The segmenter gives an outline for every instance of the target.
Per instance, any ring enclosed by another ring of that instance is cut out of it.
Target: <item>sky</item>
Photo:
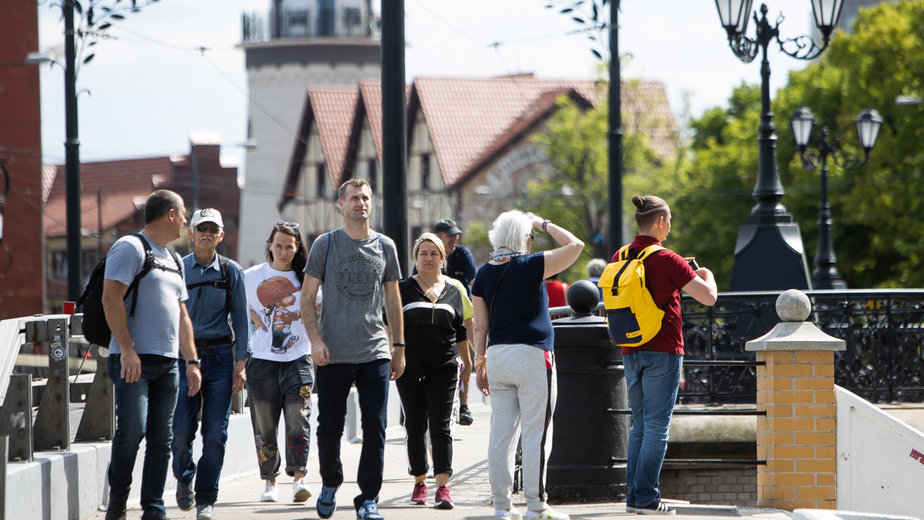
[[[224,160],[243,166],[247,116],[247,81],[243,52],[240,48],[242,12],[268,12],[271,0],[161,0],[115,24],[96,48],[94,60],[80,68],[78,78],[81,161],[90,161],[188,153],[191,133],[206,132],[220,137]],[[405,0],[407,82],[416,77],[486,77],[531,72],[541,78],[594,79],[606,75],[590,51],[592,44],[568,16],[546,7],[546,0]],[[709,107],[723,106],[736,85],[759,83],[759,58],[750,64],[741,63],[731,52],[713,0],[625,0],[621,1],[619,40],[623,79],[659,80],[665,85],[671,107],[679,119],[698,116]],[[41,66],[43,159],[47,163],[64,163],[63,66]],[[812,20],[809,0],[767,0],[771,20],[782,12],[786,17],[779,29],[784,38],[810,33]],[[63,62],[63,26],[58,5],[51,0],[40,1],[40,51]],[[785,84],[788,71],[806,66],[771,47],[771,92]]]

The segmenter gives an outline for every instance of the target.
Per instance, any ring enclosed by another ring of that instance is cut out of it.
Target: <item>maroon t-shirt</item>
[[[642,349],[684,355],[682,328],[680,289],[698,276],[683,258],[672,251],[664,249],[649,256],[644,260],[646,282],[655,302],[665,313],[661,329],[654,338],[640,347],[622,347],[623,355]],[[638,252],[651,245],[661,243],[654,237],[643,235],[637,235],[629,247]],[[614,253],[612,261],[618,261]]]

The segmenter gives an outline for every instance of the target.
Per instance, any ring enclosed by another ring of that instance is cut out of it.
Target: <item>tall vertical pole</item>
[[[623,226],[622,209],[623,189],[622,185],[623,163],[623,130],[621,124],[621,84],[620,63],[618,45],[618,16],[620,0],[610,0],[610,78],[609,101],[608,161],[609,229],[609,251],[614,252],[624,244],[622,230]]]
[[[196,151],[197,146],[194,142],[190,141],[191,147],[190,162],[191,170],[192,192],[192,211],[199,209],[198,190],[199,192],[198,160]]]
[[[828,150],[820,149],[821,161],[821,201],[818,219],[818,242],[816,255],[814,259],[815,269],[812,274],[813,289],[846,289],[847,285],[841,276],[836,266],[837,259],[835,254],[831,232],[832,224],[831,208],[828,199],[828,188],[829,172],[827,164]],[[824,129],[823,142],[827,144],[827,129]],[[826,146],[822,144],[819,148]]]
[[[66,203],[67,260],[68,264],[67,285],[67,298],[72,301],[76,300],[82,292],[81,243],[80,161],[79,156],[78,115],[76,88],[76,55],[74,21],[74,0],[65,0],[63,4],[63,13],[65,25],[65,52],[66,56],[65,79],[66,139],[65,143]]]
[[[777,136],[775,134],[774,115],[771,108],[770,83],[771,72],[768,57],[768,45],[777,34],[777,30],[768,23],[765,4],[761,6],[762,15],[757,30],[757,38],[762,51],[761,70],[761,110],[758,141],[759,147],[758,179],[754,189],[753,196],[758,202],[752,211],[752,215],[767,222],[791,221],[791,217],[786,212],[785,208],[780,202],[784,194],[778,171],[776,151]]]
[[[399,263],[403,270],[408,267],[407,210],[407,134],[405,86],[405,57],[404,0],[382,0],[382,67],[381,71],[382,99],[383,209],[383,225],[385,234],[394,240],[397,248]]]

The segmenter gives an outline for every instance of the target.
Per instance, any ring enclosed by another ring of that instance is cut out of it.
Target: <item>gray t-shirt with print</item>
[[[385,301],[384,282],[397,281],[401,276],[395,244],[390,238],[374,231],[364,240],[353,240],[340,228],[317,237],[310,250],[305,273],[321,280],[321,286],[324,296],[321,307],[320,334],[328,348],[331,363],[364,363],[379,359],[390,359],[390,350],[382,316]]]

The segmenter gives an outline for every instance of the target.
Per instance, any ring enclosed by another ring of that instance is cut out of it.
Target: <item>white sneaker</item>
[[[307,501],[312,495],[312,492],[309,486],[304,480],[304,478],[293,481],[293,501],[298,503]]]
[[[534,519],[541,520],[570,520],[570,515],[556,511],[549,507],[547,507],[544,511],[538,512],[528,510],[524,518],[530,520]]]
[[[512,508],[509,510],[505,510],[501,509],[495,510],[494,516],[495,520],[522,520],[523,516],[516,508]]]
[[[278,490],[275,482],[267,480],[266,482],[266,486],[260,498],[260,502],[278,502]]]

